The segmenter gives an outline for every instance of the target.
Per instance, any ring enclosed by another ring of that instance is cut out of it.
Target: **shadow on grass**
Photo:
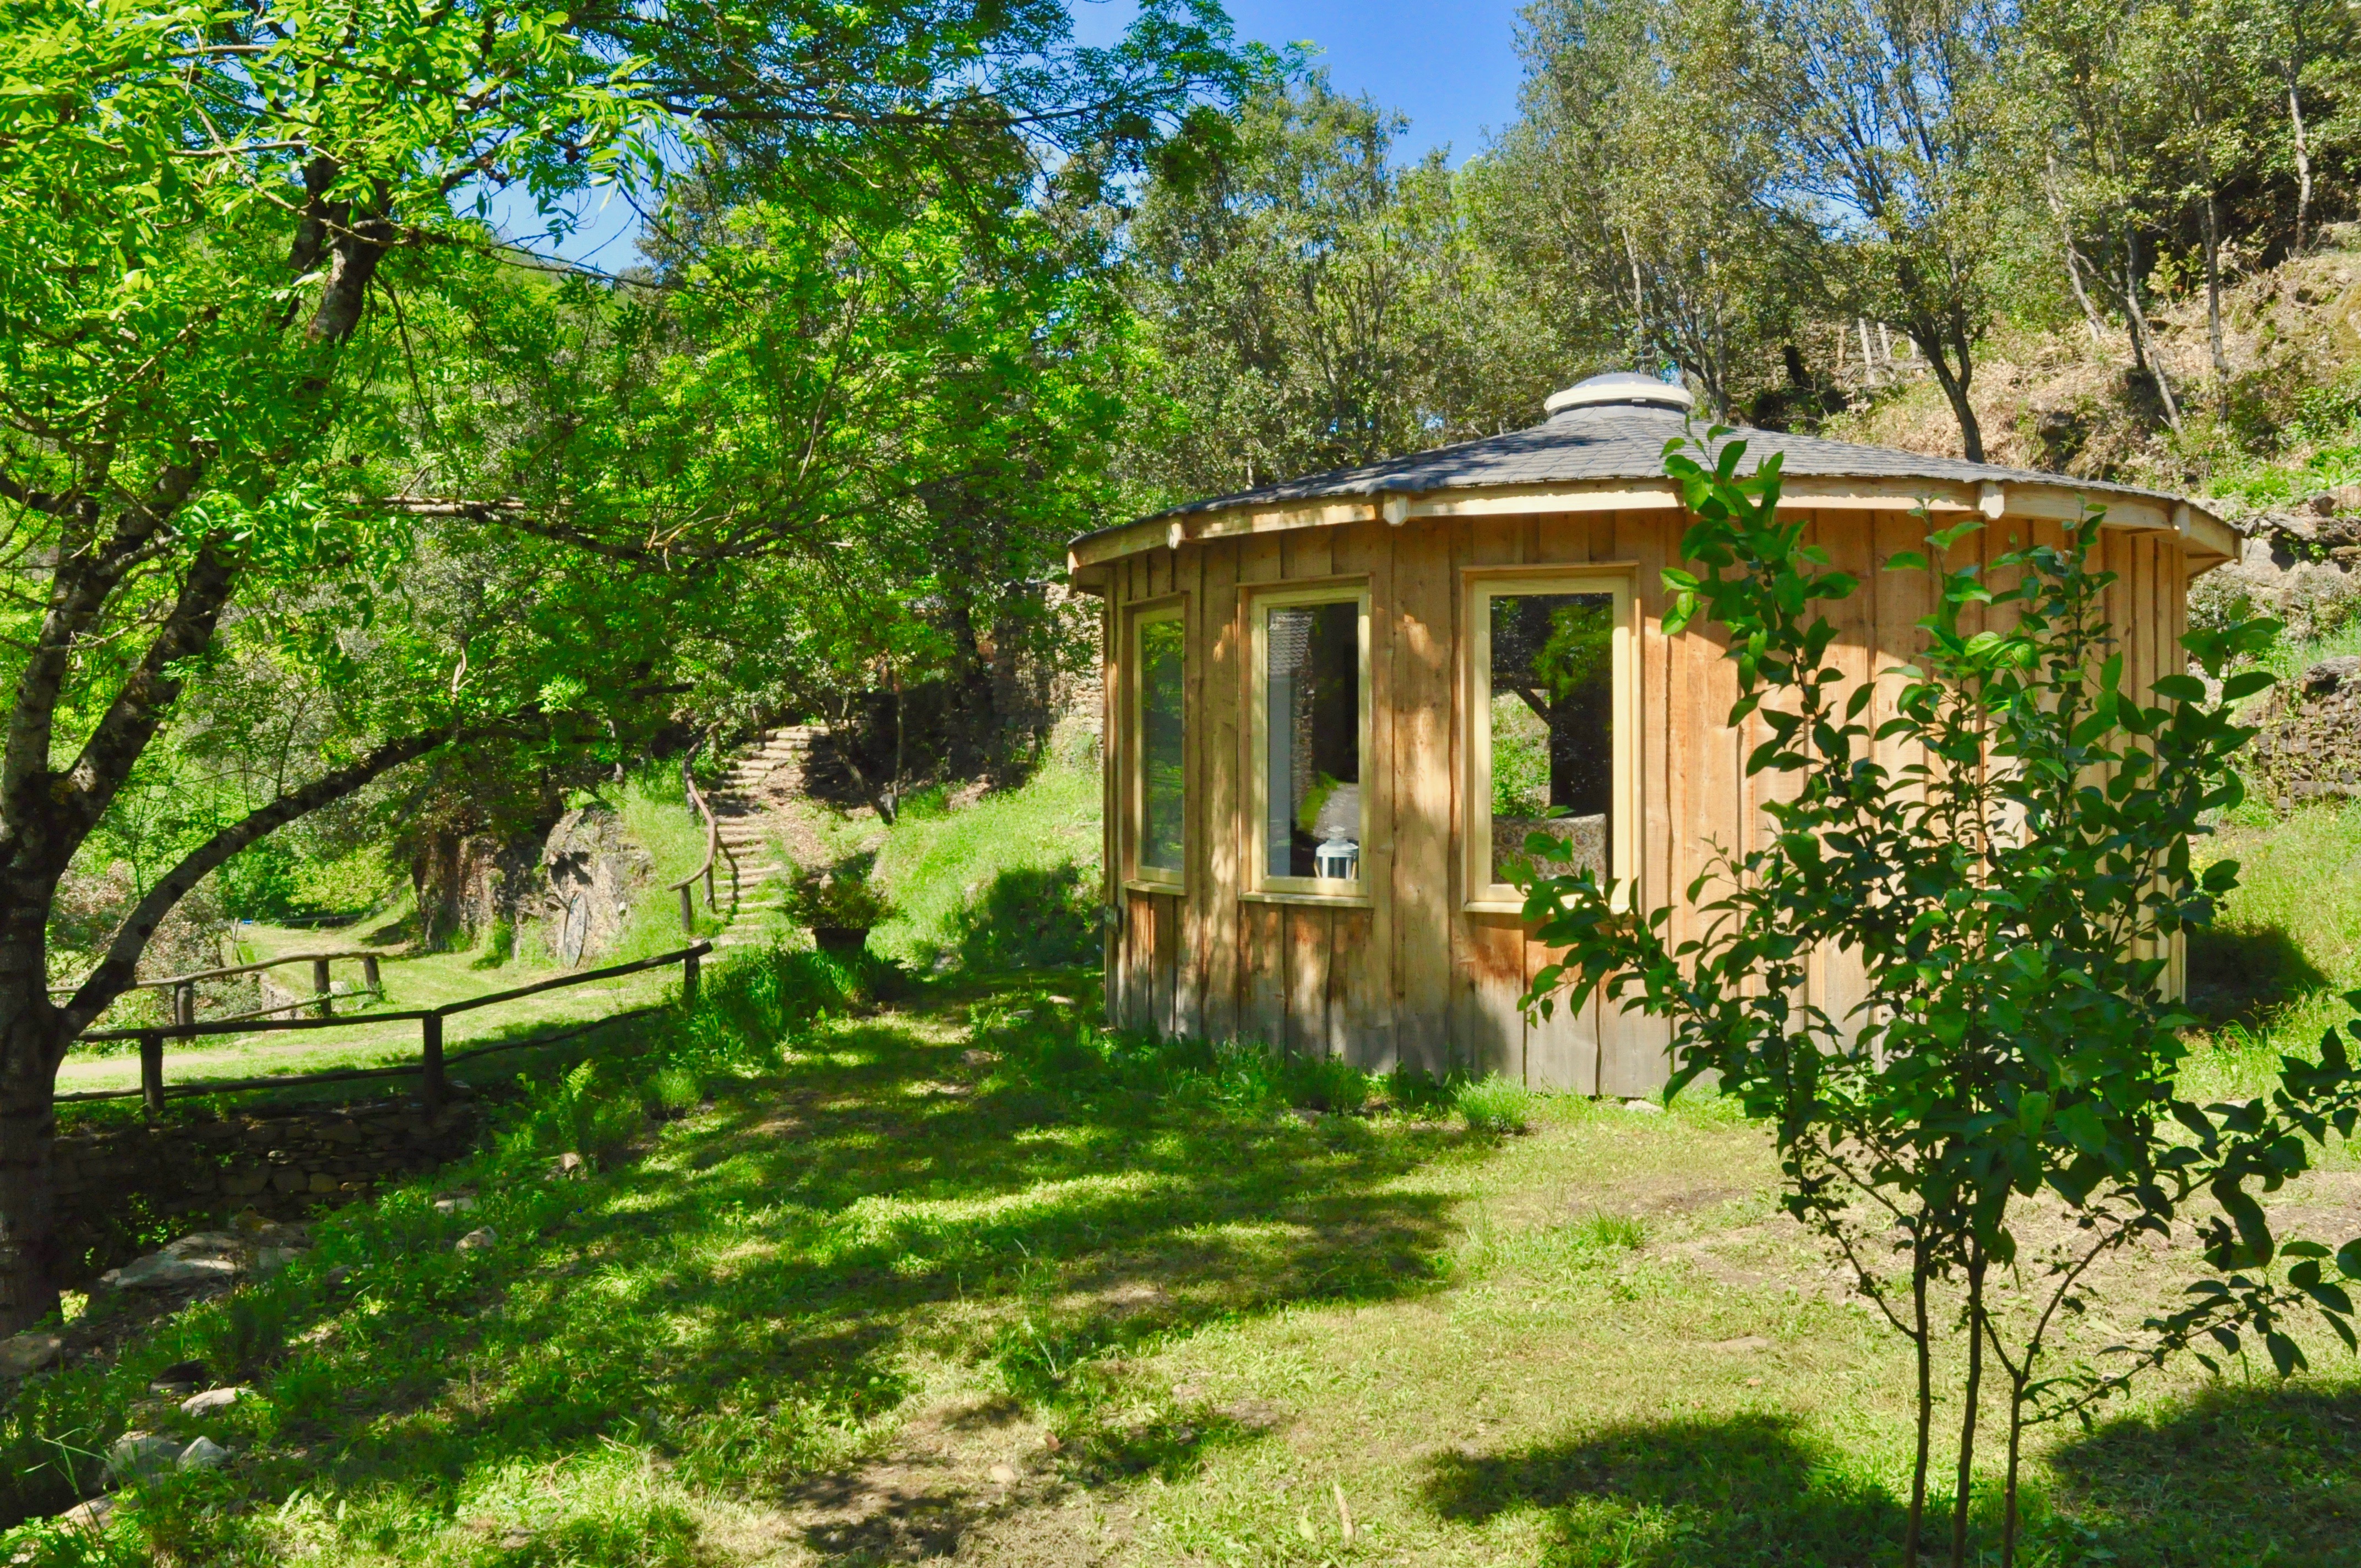
[[[2330,979],[2314,966],[2295,939],[2276,926],[2254,929],[2218,927],[2191,932],[2188,951],[2188,997],[2191,1009],[2213,1027],[2235,1023],[2255,1027],[2268,1010],[2330,984]]]
[[[1660,1568],[1730,1564],[1832,1565],[1889,1561],[1899,1552],[1905,1508],[1881,1486],[1852,1476],[1790,1416],[1749,1412],[1730,1418],[1632,1423],[1601,1430],[1576,1440],[1486,1455],[1444,1455],[1425,1485],[1429,1505],[1446,1519],[1475,1523],[1513,1511],[1540,1510],[1548,1515],[1553,1564]]]
[[[331,1495],[403,1513],[387,1539],[428,1536],[475,1508],[492,1477],[610,1464],[610,1439],[644,1447],[689,1486],[804,1511],[818,1496],[868,1496],[935,1548],[988,1510],[969,1477],[950,1486],[874,1485],[870,1473],[925,1404],[928,1364],[972,1366],[1016,1409],[1056,1424],[1093,1477],[1189,1467],[1206,1444],[1251,1438],[1252,1421],[1172,1409],[1126,1365],[1129,1353],[1202,1325],[1305,1302],[1385,1299],[1436,1288],[1452,1195],[1396,1190],[1406,1171],[1462,1148],[1455,1134],[1199,1105],[1186,1108],[1101,1074],[1044,1070],[1049,1056],[1005,1033],[982,1050],[936,1018],[887,1016],[835,1025],[774,1077],[736,1091],[716,1117],[590,1184],[551,1179],[513,1165],[464,1212],[438,1213],[415,1196],[350,1215],[290,1285],[318,1292],[249,1414],[234,1407],[222,1440],[241,1447],[240,1484],[262,1512],[298,1494]],[[829,1554],[880,1549],[909,1533],[884,1518],[834,1517],[807,1540]],[[1038,996],[1043,1028],[1071,1032],[1095,1009],[1088,992],[1055,1016]],[[204,1354],[201,1331],[157,1343],[155,1356]],[[480,1224],[498,1232],[497,1249],[456,1253],[457,1237]]]
[[[1905,1517],[1901,1499],[1849,1471],[1837,1454],[1785,1414],[1749,1413],[1729,1418],[1628,1423],[1565,1442],[1488,1454],[1447,1454],[1436,1461],[1425,1486],[1428,1505],[1445,1519],[1472,1522],[1532,1509],[1548,1516],[1552,1562],[1571,1568],[1705,1568],[1741,1563],[1838,1568],[1897,1561]],[[2296,1387],[2208,1389],[2161,1416],[2124,1418],[2064,1444],[2043,1467],[2028,1467],[2019,1563],[2063,1567],[2101,1563],[2185,1568],[2270,1563],[2275,1568],[2350,1568],[2361,1560],[2361,1387]],[[1997,1561],[2000,1500],[1979,1486],[1971,1560]],[[1949,1497],[1930,1497],[1927,1548],[1938,1552],[1948,1530]]]
[[[2061,1564],[2104,1562],[2178,1568],[2268,1563],[2275,1568],[2348,1568],[2361,1561],[2361,1387],[2296,1386],[2212,1388],[2160,1415],[2118,1419],[2065,1444],[2051,1459],[2053,1516],[2037,1520],[2029,1534]]]

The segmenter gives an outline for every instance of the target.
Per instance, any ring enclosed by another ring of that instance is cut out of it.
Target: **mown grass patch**
[[[135,1424],[214,1436],[232,1463],[134,1495],[101,1541],[33,1525],[13,1539],[47,1563],[678,1565],[906,1560],[933,1553],[984,1563],[1855,1564],[1891,1559],[1908,1450],[1907,1357],[1778,1209],[1768,1147],[1718,1099],[1687,1093],[1656,1115],[1565,1097],[1538,1096],[1525,1137],[1472,1133],[1453,1112],[1458,1087],[1226,1046],[1106,1032],[1086,975],[967,984],[895,1001],[892,973],[783,953],[717,968],[701,1003],[573,1085],[541,1081],[483,1155],[324,1224],[317,1251],[276,1279],[181,1317],[136,1343],[121,1367],[36,1377],[0,1429],[21,1508],[71,1500],[62,1442],[84,1456]],[[2356,1451],[2351,1365],[2321,1345],[2310,1379],[2160,1383],[2094,1436],[2042,1439],[2031,1562],[2340,1563]],[[144,1395],[158,1367],[194,1354],[257,1394],[199,1423]],[[2109,1285],[2112,1310],[2130,1318],[2179,1284],[2169,1257]],[[552,1155],[627,1132],[588,1179],[557,1179]],[[478,1225],[497,1245],[454,1250]]]

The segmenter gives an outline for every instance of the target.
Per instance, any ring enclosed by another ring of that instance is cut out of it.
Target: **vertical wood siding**
[[[1169,1034],[1249,1038],[1304,1053],[1344,1056],[1366,1067],[1495,1071],[1543,1087],[1614,1095],[1647,1093],[1667,1077],[1665,1025],[1600,1001],[1529,1019],[1516,1002],[1552,955],[1513,915],[1465,911],[1461,744],[1468,692],[1460,661],[1465,567],[1631,561],[1638,614],[1631,746],[1639,808],[1632,843],[1643,905],[1675,905],[1675,940],[1697,929],[1681,893],[1720,852],[1740,853],[1763,831],[1761,807],[1785,785],[1743,775],[1743,755],[1763,731],[1725,725],[1736,682],[1712,628],[1665,637],[1661,572],[1677,548],[1679,522],[1662,510],[1604,514],[1354,524],[1148,550],[1117,564],[1110,576],[1104,661],[1107,698],[1104,864],[1109,868],[1108,1015],[1115,1024]],[[1366,578],[1371,590],[1370,726],[1362,782],[1370,826],[1362,858],[1367,905],[1318,905],[1241,897],[1247,878],[1250,594],[1257,586],[1340,576]],[[1180,892],[1124,885],[1130,758],[1127,608],[1177,592],[1188,603],[1188,881]],[[1840,631],[1833,656],[1850,680],[1872,682],[1876,695],[1863,718],[1872,730],[1892,715],[1901,679],[1886,673],[1916,653],[1931,598],[1923,575],[1876,570],[1895,551],[1922,547],[1924,524],[1905,512],[1829,510],[1807,516],[1808,536],[1861,587],[1828,611]],[[2185,620],[2186,562],[2175,536],[2108,531],[2102,563],[2118,575],[2105,606],[2125,659],[2125,683],[2143,693],[2176,666]],[[1861,999],[1859,964],[1834,952],[1817,957],[1806,983],[1807,1000],[1841,1020]],[[1957,545],[1953,560],[1990,563],[2007,549],[2060,539],[2059,525],[2009,518]],[[1889,771],[1905,764],[1893,741],[1872,749]],[[2180,954],[2168,954],[2171,984],[2181,983]]]

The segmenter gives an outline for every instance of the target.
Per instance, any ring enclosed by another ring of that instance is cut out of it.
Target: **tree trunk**
[[[1922,1234],[1915,1240],[1913,1264],[1913,1338],[1916,1355],[1916,1444],[1905,1539],[1905,1568],[1919,1568],[1927,1475],[1931,1452],[1932,1394],[1931,1387],[1931,1349],[1927,1291],[1929,1264],[1927,1239]]]
[[[2300,60],[2292,54],[2284,63],[2293,159],[2298,176],[2298,200],[2290,255],[2300,255],[2303,249],[2304,235],[2312,192],[2312,172],[2308,151],[2308,137],[2300,101]]]
[[[1968,1530],[1972,1492],[1972,1471],[1982,1364],[1982,1343],[1985,1328],[1982,1298],[1984,1259],[1979,1244],[1973,1244],[1968,1267],[1969,1365],[1963,1392],[1962,1427],[1959,1451],[1949,1563],[1952,1568],[1966,1568]]]
[[[2131,332],[2136,361],[2147,370],[2156,383],[2168,422],[2177,434],[2183,431],[2176,400],[2139,299],[2136,236],[2126,223],[2125,263],[2122,294]]]
[[[54,1226],[55,1206],[51,1163],[54,1135],[53,1080],[63,1043],[59,1037],[64,1016],[47,996],[45,929],[49,898],[12,889],[0,894],[8,904],[5,957],[0,957],[0,1335],[17,1332],[55,1311],[58,1305]]]
[[[1940,340],[1928,334],[1927,361],[1950,405],[1961,432],[1965,459],[1974,464],[1985,461],[1980,423],[1968,396],[1972,366],[1963,346],[1954,344],[1951,350],[1959,354],[1961,367],[1955,374],[1948,354],[1937,346]]]

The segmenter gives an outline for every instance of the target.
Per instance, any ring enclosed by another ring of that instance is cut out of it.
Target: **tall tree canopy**
[[[1115,47],[1073,48],[1061,4],[918,0],[858,8],[770,0],[725,10],[625,6],[564,14],[493,0],[429,5],[296,0],[174,6],[26,0],[0,44],[0,490],[10,713],[0,772],[0,1329],[50,1310],[50,1086],[67,1044],[125,988],[156,924],[202,877],[258,838],[454,740],[500,734],[548,740],[642,719],[650,693],[677,683],[680,642],[741,612],[749,558],[825,562],[826,535],[947,482],[988,489],[1024,464],[1061,461],[1005,404],[960,399],[1009,390],[1021,350],[1043,353],[1040,288],[1008,192],[1070,151],[1134,161],[1253,74],[1210,3],[1150,3]],[[237,727],[284,704],[229,701],[235,679],[310,696],[297,765],[242,776],[252,795],[189,830],[85,978],[53,999],[46,938],[59,879],[159,744],[251,752]],[[553,215],[598,181],[651,202],[691,170],[724,183],[727,213],[645,281],[617,289],[522,267],[483,217],[504,188]]]

